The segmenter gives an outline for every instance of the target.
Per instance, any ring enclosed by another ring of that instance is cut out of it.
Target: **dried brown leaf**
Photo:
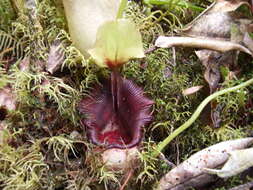
[[[243,42],[253,53],[253,40],[250,36],[249,33],[245,33],[243,40]]]
[[[7,87],[6,87],[0,90],[0,107],[3,107],[8,110],[15,110],[16,108],[16,102],[15,97],[11,88]]]
[[[193,94],[197,92],[202,88],[203,88],[202,84],[201,86],[195,86],[188,88],[184,90],[183,90],[182,94],[185,96]]]
[[[236,150],[242,149],[247,147],[253,143],[253,138],[245,138],[241,139],[226,141],[216,144],[198,152],[194,154],[188,159],[167,173],[160,181],[158,188],[160,190],[184,190],[190,188],[189,186],[194,187],[199,185],[199,184],[203,185],[202,181],[206,183],[215,178],[211,177],[213,176],[208,175],[204,172],[204,168],[215,168],[223,164],[227,160],[229,156],[229,152]]]
[[[46,67],[46,69],[49,73],[53,74],[62,64],[64,60],[64,53],[60,43],[59,42],[55,42],[55,43],[51,45],[48,59]]]
[[[209,11],[212,12],[227,12],[234,11],[240,7],[240,6],[245,5],[249,7],[250,7],[250,3],[249,5],[248,0],[228,0],[230,1],[226,0],[217,0],[210,9]]]
[[[217,174],[219,177],[224,178],[230,177],[236,175],[253,166],[253,148],[247,148],[249,149],[235,150],[229,153],[229,155],[230,155],[228,160],[222,168],[223,169],[217,170],[219,169],[213,169],[207,168],[204,170],[211,174]]]

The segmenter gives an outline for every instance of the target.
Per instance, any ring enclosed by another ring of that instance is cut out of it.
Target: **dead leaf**
[[[250,36],[249,33],[245,33],[243,40],[243,42],[248,48],[249,49],[253,52],[253,40]]]
[[[240,6],[245,5],[249,7],[250,7],[250,3],[249,5],[248,0],[218,0],[213,4],[214,5],[210,7],[210,11],[213,12],[227,12],[234,11],[240,7]]]
[[[27,71],[29,68],[30,62],[30,58],[28,57],[26,57],[22,60],[21,61],[19,65],[19,69],[22,71]]]
[[[234,11],[238,8],[243,5],[249,6],[250,8],[250,5],[247,0],[218,0],[212,4],[204,11],[185,27],[185,28],[181,29],[181,32],[192,36],[193,35],[197,36],[199,34],[205,32],[212,32],[217,34],[220,33],[229,32],[228,28],[231,26],[227,25],[232,21],[233,22],[234,21],[230,19],[235,15]]]
[[[158,187],[159,190],[184,190],[188,188],[198,186],[199,184],[203,185],[202,181],[206,183],[214,179],[212,176],[206,174],[203,168],[216,168],[224,163],[228,159],[229,155],[228,153],[234,150],[242,149],[247,147],[253,143],[253,138],[249,137],[251,138],[246,138],[234,140],[226,141],[216,144],[198,152],[194,154],[189,158],[178,166],[167,173],[160,181]]]
[[[208,173],[211,174],[215,174],[222,178],[225,178],[230,177],[236,175],[253,166],[253,148],[247,148],[249,149],[235,150],[229,153],[229,155],[230,155],[228,160],[225,164],[220,170],[207,168],[203,169]]]
[[[183,90],[182,94],[185,96],[193,94],[197,92],[202,88],[203,88],[202,84],[201,86],[195,86],[188,88],[184,90]]]
[[[222,121],[221,116],[222,111],[224,106],[221,104],[217,104],[217,102],[215,101],[211,101],[211,117],[212,123],[214,128],[219,128],[221,124]]]
[[[209,85],[210,90],[210,94],[214,93],[217,89],[219,87],[219,83],[221,79],[221,75],[220,68],[222,66],[229,68],[234,66],[235,64],[236,66],[237,56],[237,52],[235,51],[229,51],[224,53],[216,52],[218,51],[202,50],[198,50],[200,51],[195,51],[196,55],[197,55],[201,62],[205,67],[204,77],[207,82]],[[221,114],[222,110],[220,109],[221,105],[217,104],[218,103],[214,100],[210,102],[211,107],[210,116],[214,127],[217,128],[220,126],[221,122]]]
[[[248,43],[243,43],[245,33],[249,32],[251,23],[252,25],[252,20],[246,18],[238,12],[234,11],[242,5],[250,6],[248,2],[243,0],[229,0],[231,1],[223,0],[219,0],[214,3],[208,8],[200,15],[190,23],[183,29],[181,31],[181,35],[188,36],[197,38],[212,39],[224,41],[228,41],[242,45],[241,44],[245,45],[249,52],[251,49],[251,56],[252,54],[252,49],[248,45]]]
[[[60,42],[56,42],[54,43],[50,46],[50,50],[49,55],[47,62],[46,69],[50,74],[53,74],[62,64],[64,60],[64,53],[62,48]]]
[[[8,110],[15,110],[16,108],[16,104],[15,95],[14,97],[13,92],[11,88],[7,87],[6,87],[0,90],[0,107],[3,107]]]
[[[201,62],[205,67],[204,77],[205,79],[208,83],[210,88],[210,93],[211,93],[215,92],[218,86],[218,84],[221,78],[220,67],[221,66],[229,67],[231,66],[233,67],[236,63],[237,57],[237,53],[234,51],[230,51],[225,53],[221,53],[216,51],[204,50],[198,50],[200,51],[195,51],[196,55],[197,55]]]

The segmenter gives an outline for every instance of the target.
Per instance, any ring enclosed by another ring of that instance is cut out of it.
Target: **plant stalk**
[[[155,157],[157,157],[172,140],[189,127],[190,127],[193,122],[197,119],[204,108],[209,102],[221,95],[228,93],[233,92],[240,89],[245,87],[248,86],[253,83],[253,78],[236,86],[221,90],[211,95],[204,99],[201,103],[197,108],[193,114],[190,119],[189,119],[182,125],[173,132],[166,138],[161,142],[158,144],[156,150],[151,154]]]

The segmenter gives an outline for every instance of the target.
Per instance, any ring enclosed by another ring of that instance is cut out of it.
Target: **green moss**
[[[46,170],[48,170],[47,166],[44,162],[44,158],[38,146],[34,143],[27,143],[22,145],[14,146],[6,143],[7,141],[14,143],[18,137],[23,131],[17,131],[14,133],[10,133],[11,132],[6,129],[0,133],[4,133],[3,140],[4,143],[0,145],[1,149],[0,150],[0,171],[1,169],[0,178],[1,185],[4,190],[20,189],[38,189],[42,187],[42,179],[46,173]]]
[[[14,20],[15,16],[16,16],[15,11],[12,6],[11,3],[11,1],[7,0],[3,0],[1,1],[0,2],[0,30],[8,31],[8,30],[10,27],[11,22]]]
[[[116,189],[124,179],[124,174],[108,171],[101,162],[101,149],[91,144],[79,122],[80,115],[76,112],[76,107],[81,97],[90,93],[95,84],[99,83],[99,78],[108,77],[109,70],[99,68],[90,60],[85,60],[81,53],[74,47],[67,31],[67,24],[64,16],[61,1],[41,0],[36,5],[37,13],[34,18],[30,19],[30,11],[18,9],[18,14],[14,16],[11,4],[7,1],[2,1],[10,14],[5,15],[4,23],[0,22],[4,35],[0,35],[0,39],[10,39],[14,42],[9,46],[1,49],[0,54],[1,58],[3,49],[10,48],[14,50],[16,58],[6,70],[6,62],[0,59],[0,89],[8,85],[12,87],[17,99],[17,109],[9,113],[7,118],[8,128],[5,132],[5,144],[0,146],[0,183],[3,189],[99,189]],[[122,76],[132,80],[144,89],[146,95],[155,102],[153,109],[153,122],[144,128],[145,136],[140,151],[140,163],[128,185],[127,189],[147,189],[154,185],[171,167],[167,164],[166,159],[176,164],[188,158],[191,154],[217,142],[247,136],[252,129],[252,109],[247,107],[252,99],[253,86],[238,92],[219,97],[217,101],[222,107],[222,127],[215,129],[203,121],[209,110],[204,111],[202,116],[187,130],[170,144],[164,153],[165,159],[152,157],[155,146],[189,118],[198,105],[208,94],[208,86],[203,77],[203,67],[190,49],[173,48],[169,49],[158,49],[147,53],[145,58],[141,60],[133,60],[122,67]],[[158,35],[172,35],[175,29],[190,20],[196,12],[180,8],[173,12],[163,9],[150,9],[145,6],[130,2],[126,15],[136,23],[142,34],[145,51],[152,47]],[[64,61],[60,69],[53,75],[48,74],[45,70],[50,47],[56,41],[60,43],[64,57]],[[242,72],[239,80],[226,80],[221,84],[221,88],[233,86],[253,76],[252,61],[247,64],[240,65]],[[182,90],[199,85],[205,86],[198,92],[188,96],[182,96]],[[22,66],[24,59],[29,61],[28,67],[23,71]],[[204,7],[208,4],[195,0],[196,5]],[[6,13],[0,8],[0,16]],[[186,13],[190,12],[188,18]],[[243,119],[244,122],[237,122]]]

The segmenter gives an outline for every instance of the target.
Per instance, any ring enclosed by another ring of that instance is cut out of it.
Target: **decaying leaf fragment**
[[[8,111],[15,110],[16,106],[16,101],[15,97],[12,92],[12,89],[8,87],[3,87],[5,88],[0,89],[0,121],[4,120],[6,117],[8,113]]]
[[[249,137],[250,138],[245,138],[241,139],[226,141],[216,144],[196,153],[189,158],[185,161],[170,171],[160,180],[158,188],[160,190],[184,190],[189,189],[196,186],[205,185],[202,183],[207,183],[215,179],[214,177],[209,174],[205,173],[204,168],[216,168],[222,165],[229,157],[229,152],[235,150],[239,150],[247,147],[253,143],[253,138]]]
[[[50,50],[47,62],[46,69],[50,74],[53,74],[62,64],[64,60],[64,53],[62,48],[59,42],[57,42],[53,43],[50,47]]]
[[[237,150],[233,151],[229,153],[229,159],[222,168],[221,170],[205,168],[207,169],[204,170],[211,174],[216,174],[220,177],[223,178],[230,177],[236,175],[253,166],[253,148],[247,148],[249,149]]]
[[[209,85],[210,90],[210,94],[211,94],[216,91],[217,88],[220,80],[221,79],[220,66],[222,65],[227,67],[232,66],[234,66],[236,63],[237,58],[237,54],[235,51],[231,51],[223,53],[217,51],[203,50],[198,50],[200,51],[195,51],[196,54],[199,59],[205,68],[204,77],[207,82]]]
[[[183,90],[182,94],[185,96],[196,93],[197,92],[202,88],[204,87],[202,86],[194,86],[189,88],[188,88],[184,90]]]
[[[210,11],[215,12],[221,11],[222,12],[227,12],[234,11],[238,8],[243,5],[246,5],[250,7],[250,5],[247,0],[218,0],[210,6]]]
[[[209,7],[200,15],[190,23],[186,27],[180,31],[180,35],[185,37],[159,37],[155,43],[157,47],[169,47],[176,46],[193,47],[203,49],[208,49],[223,52],[234,50],[239,50],[252,55],[252,50],[243,43],[244,34],[245,36],[248,32],[247,27],[253,22],[249,19],[242,18],[242,16],[238,13],[234,11],[242,5],[250,5],[245,1],[241,0],[231,1],[222,0],[218,0]]]
[[[0,89],[0,107],[4,107],[8,110],[15,110],[16,106],[16,101],[11,88],[7,87],[6,87],[2,89]]]

